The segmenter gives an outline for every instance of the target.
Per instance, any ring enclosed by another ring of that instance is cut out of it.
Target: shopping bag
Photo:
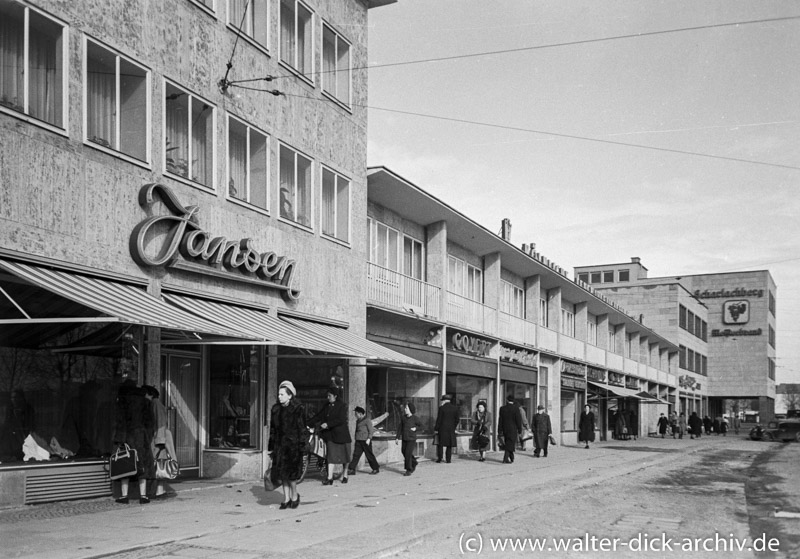
[[[309,443],[309,452],[317,456],[325,458],[326,454],[326,444],[322,437],[315,432],[310,436]]]
[[[523,430],[522,434],[520,437],[521,441],[525,441],[533,439],[533,434],[531,430],[526,428],[524,429]]]
[[[155,475],[156,479],[163,479],[171,480],[177,478],[180,472],[179,464],[176,460],[172,458],[166,448],[161,448],[158,452],[155,458],[155,462],[156,470]],[[166,453],[166,457],[162,457],[162,453]]]
[[[131,449],[126,443],[123,447],[118,447],[114,454],[112,454],[109,460],[109,476],[111,480],[115,480],[135,476],[137,472],[138,457],[135,449]]]

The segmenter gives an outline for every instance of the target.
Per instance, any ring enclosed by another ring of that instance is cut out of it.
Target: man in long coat
[[[552,430],[550,418],[543,405],[539,405],[537,409],[537,414],[534,415],[532,422],[535,446],[534,453],[534,457],[538,458],[542,452],[544,457],[548,457],[548,451],[549,437],[552,433]]]
[[[504,454],[503,463],[513,463],[516,443],[522,431],[522,423],[519,408],[515,403],[513,394],[508,396],[506,404],[499,409],[498,416],[498,437],[502,439],[504,444]]]
[[[451,403],[451,396],[446,394],[441,397],[442,404],[439,409],[434,430],[438,436],[437,453],[437,463],[441,463],[444,455],[447,463],[451,463],[452,453],[452,448],[457,446],[456,433],[455,433],[459,420],[459,412],[458,407]]]

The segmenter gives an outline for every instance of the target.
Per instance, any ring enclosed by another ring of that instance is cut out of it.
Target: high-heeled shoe
[[[293,501],[292,500],[290,505],[292,509],[297,509],[300,503],[300,497],[298,493],[296,500]]]
[[[332,485],[333,483],[333,479],[327,479],[321,483],[323,484],[321,485]]]
[[[292,501],[288,501],[286,502],[282,502],[279,507],[280,510],[284,510],[292,506]]]

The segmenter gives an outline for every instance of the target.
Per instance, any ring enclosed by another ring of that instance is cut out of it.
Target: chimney
[[[510,242],[511,238],[511,223],[509,218],[503,218],[501,225],[501,238],[506,241]]]
[[[635,264],[639,264],[641,260],[640,257],[631,257],[631,262]]]

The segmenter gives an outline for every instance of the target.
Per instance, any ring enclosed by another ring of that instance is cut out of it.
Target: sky
[[[777,382],[800,382],[800,304],[800,140],[800,3],[793,1],[687,0],[576,1],[502,0],[401,0],[369,11],[369,93],[368,164],[387,167],[490,230],[499,233],[502,218],[511,219],[513,244],[536,243],[536,250],[571,273],[574,266],[625,262],[639,256],[651,277],[768,269],[777,285]]]

